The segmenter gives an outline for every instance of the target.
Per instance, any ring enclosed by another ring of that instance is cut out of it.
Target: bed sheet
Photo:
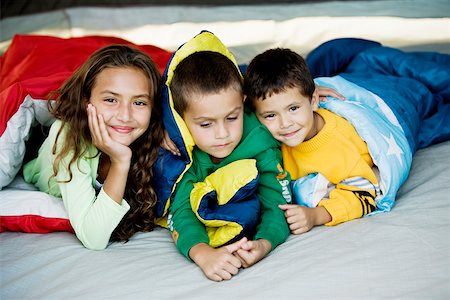
[[[300,236],[290,236],[287,242],[279,246],[267,257],[249,269],[244,269],[230,281],[218,283],[207,280],[196,266],[178,253],[167,230],[159,228],[153,232],[136,234],[127,244],[113,243],[105,251],[93,251],[83,248],[74,235],[69,233],[35,234],[13,233],[9,232],[0,234],[1,252],[1,299],[62,299],[66,298],[99,299],[282,299],[375,299],[388,298],[411,299],[448,299],[450,295],[449,288],[450,184],[449,161],[450,145],[449,141],[419,151],[415,154],[410,176],[400,190],[396,204],[392,211],[348,222],[335,227],[317,227]]]

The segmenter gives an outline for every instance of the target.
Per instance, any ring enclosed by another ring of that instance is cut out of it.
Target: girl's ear
[[[244,104],[247,99],[247,96],[245,94],[243,98],[243,102]]]
[[[318,109],[319,99],[319,95],[317,87],[316,87],[312,96],[311,101],[311,105],[313,109],[313,111],[316,111]]]

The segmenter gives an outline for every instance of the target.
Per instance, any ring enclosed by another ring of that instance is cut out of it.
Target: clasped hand
[[[216,281],[228,280],[238,273],[241,267],[246,268],[251,266],[267,255],[271,249],[271,245],[269,241],[263,239],[250,241],[245,237],[240,240],[232,244],[218,248],[213,248],[204,243],[198,244],[191,248],[189,253],[191,258],[202,270],[209,279]]]

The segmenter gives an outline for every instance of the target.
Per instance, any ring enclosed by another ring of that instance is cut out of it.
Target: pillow
[[[0,190],[6,186],[12,181],[19,171],[22,165],[26,150],[26,143],[29,139],[31,130],[33,126],[39,123],[46,126],[50,126],[54,120],[47,108],[47,101],[40,99],[34,99],[30,94],[26,95],[22,91],[17,91],[23,88],[20,84],[16,84],[0,95],[9,94],[5,108],[1,115],[4,115],[6,110],[11,107],[12,102],[21,99],[21,102],[14,113],[5,123],[4,133],[0,134]],[[15,96],[19,94],[21,96]]]
[[[21,176],[17,176],[17,178],[6,188],[0,192],[1,203],[0,210],[0,232],[11,231],[15,231],[33,233],[45,233],[57,231],[61,231],[74,232],[63,204],[62,199],[50,195],[46,193],[34,190],[33,186],[24,182]]]

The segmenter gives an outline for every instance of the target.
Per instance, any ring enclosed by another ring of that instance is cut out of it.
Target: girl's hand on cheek
[[[88,123],[92,139],[92,143],[102,152],[108,155],[112,163],[116,162],[119,163],[130,163],[132,154],[131,149],[127,146],[123,145],[111,138],[107,130],[107,128],[102,115],[97,113],[96,108],[92,104],[88,104],[87,110],[88,118]]]

